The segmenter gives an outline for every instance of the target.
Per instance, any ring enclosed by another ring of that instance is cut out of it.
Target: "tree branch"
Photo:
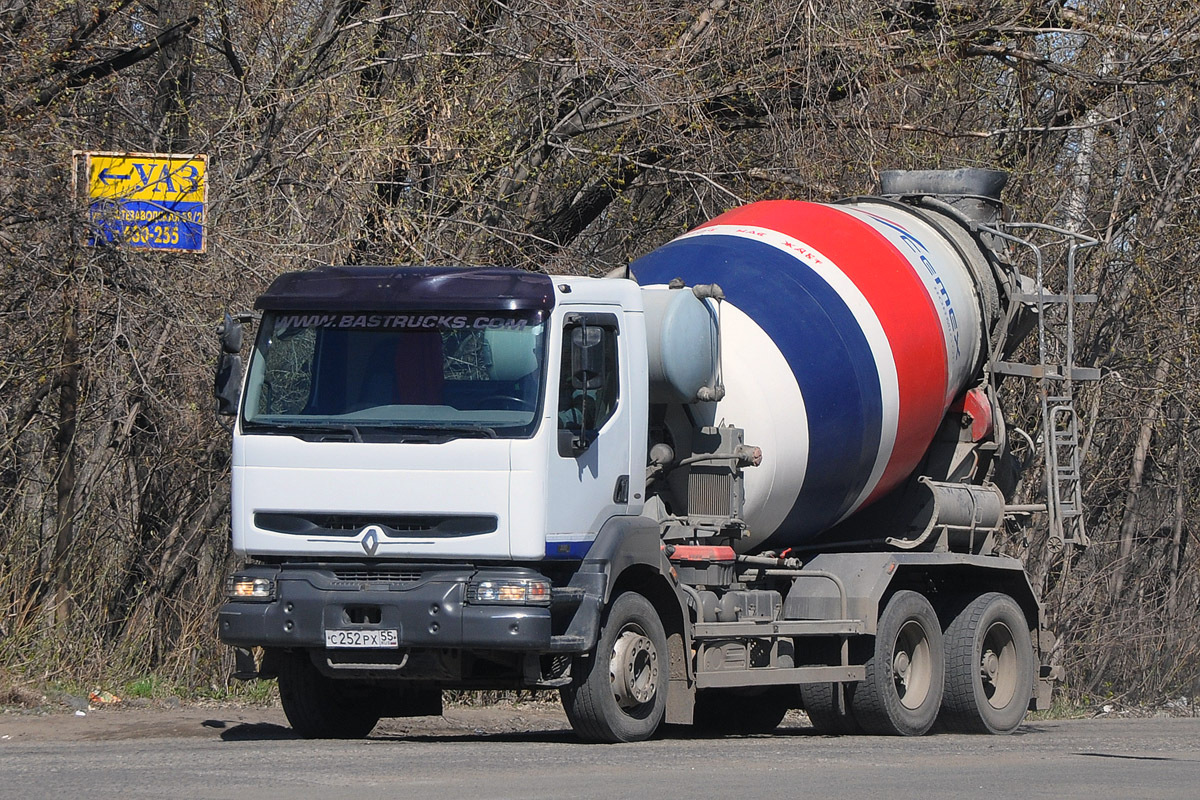
[[[93,61],[81,68],[56,78],[52,83],[35,96],[16,106],[14,110],[18,116],[36,106],[47,106],[67,90],[83,86],[95,79],[113,74],[158,53],[164,48],[187,35],[199,22],[199,16],[194,16],[164,30],[152,39],[138,46],[109,57]]]

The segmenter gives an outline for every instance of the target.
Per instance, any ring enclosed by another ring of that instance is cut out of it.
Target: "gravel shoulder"
[[[280,706],[253,706],[229,704],[192,704],[174,707],[152,706],[134,707],[124,703],[76,710],[66,709],[4,709],[0,714],[0,744],[22,742],[112,741],[160,738],[215,738],[280,739],[295,738]],[[570,730],[559,704],[547,701],[505,702],[487,706],[449,705],[442,717],[425,717],[381,720],[374,736],[444,736],[557,732]]]
[[[135,701],[96,706],[85,702],[44,704],[31,708],[0,706],[0,744],[24,742],[78,742],[173,738],[185,739],[260,740],[295,738],[278,702],[267,706],[242,703],[199,702],[183,704],[173,699],[166,702]],[[527,734],[573,739],[568,721],[558,702],[547,699],[513,701],[507,700],[488,705],[448,704],[442,717],[382,719],[371,738],[411,738],[500,737]],[[1132,712],[1069,720],[1027,720],[1016,735],[1087,727],[1091,725],[1139,727],[1152,719],[1189,719],[1200,728],[1200,717],[1160,711],[1156,713]],[[802,712],[790,711],[779,728],[778,735],[817,735]],[[702,735],[681,727],[667,736],[687,738]]]

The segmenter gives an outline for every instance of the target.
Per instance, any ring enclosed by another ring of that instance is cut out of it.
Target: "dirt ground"
[[[280,706],[210,703],[183,705],[173,702],[166,704],[138,704],[89,705],[86,709],[73,710],[60,704],[30,708],[0,707],[0,747],[9,742],[111,741],[160,738],[283,739],[295,738]],[[501,736],[509,734],[567,731],[571,728],[558,701],[541,700],[501,701],[487,705],[447,704],[443,716],[383,719],[373,732],[373,736]],[[807,717],[800,711],[789,711],[780,728],[808,728]]]
[[[94,702],[87,698],[64,695],[49,697],[26,690],[9,690],[0,701],[0,747],[9,742],[72,742],[169,738],[272,739],[295,738],[278,701],[265,705],[203,701],[182,703],[176,698],[154,701],[143,699],[112,703]],[[377,736],[479,736],[566,731],[571,728],[560,705],[551,695],[534,699],[502,700],[489,704],[447,703],[443,716],[382,719],[373,734]],[[1195,717],[1197,706],[1181,701],[1150,709],[1119,708],[1106,705],[1085,716],[1110,719],[1154,717]],[[810,728],[805,713],[790,710],[780,728]]]
[[[74,710],[68,707],[10,708],[0,710],[0,746],[8,742],[125,740],[134,739],[203,737],[293,738],[281,707],[218,704],[182,705],[144,705],[137,707],[121,703]],[[410,735],[496,734],[566,730],[569,726],[560,706],[550,701],[506,702],[485,706],[448,705],[443,716],[382,720],[376,730],[377,734]]]

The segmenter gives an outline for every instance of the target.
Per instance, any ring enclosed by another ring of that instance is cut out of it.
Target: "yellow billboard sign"
[[[184,251],[204,251],[205,245],[207,182],[207,156],[202,154],[168,154],[88,152],[79,154],[86,156],[86,176],[90,216],[94,228],[89,244],[120,243],[135,247]]]

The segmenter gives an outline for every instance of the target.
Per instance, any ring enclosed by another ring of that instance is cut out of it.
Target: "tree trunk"
[[[191,152],[189,108],[192,101],[193,87],[193,46],[189,37],[182,37],[161,48],[158,54],[159,72],[154,108],[157,125],[154,139],[157,149],[170,152]],[[163,28],[168,28],[193,16],[193,0],[162,0],[157,5],[159,19]]]
[[[1169,350],[1160,357],[1154,375],[1151,401],[1145,412],[1137,435],[1127,489],[1125,506],[1120,529],[1118,559],[1115,570],[1111,599],[1114,604],[1120,601],[1131,566],[1134,542],[1139,520],[1138,503],[1142,485],[1146,461],[1149,455],[1153,431],[1161,409],[1163,388],[1169,375],[1170,355]]]
[[[1166,618],[1173,634],[1179,631],[1174,624],[1178,608],[1180,573],[1185,528],[1184,524],[1186,483],[1185,470],[1184,426],[1182,419],[1182,410],[1177,405],[1172,417],[1172,426],[1176,431],[1176,442],[1174,501],[1171,544],[1168,559],[1168,583],[1166,605]]]
[[[78,311],[74,288],[69,284],[64,288],[63,305],[62,363],[58,421],[54,440],[58,466],[56,481],[55,545],[52,559],[50,585],[54,587],[50,609],[54,623],[60,627],[67,623],[70,612],[71,551],[74,539],[76,468],[76,453],[75,442],[78,418],[80,367],[77,315]]]

